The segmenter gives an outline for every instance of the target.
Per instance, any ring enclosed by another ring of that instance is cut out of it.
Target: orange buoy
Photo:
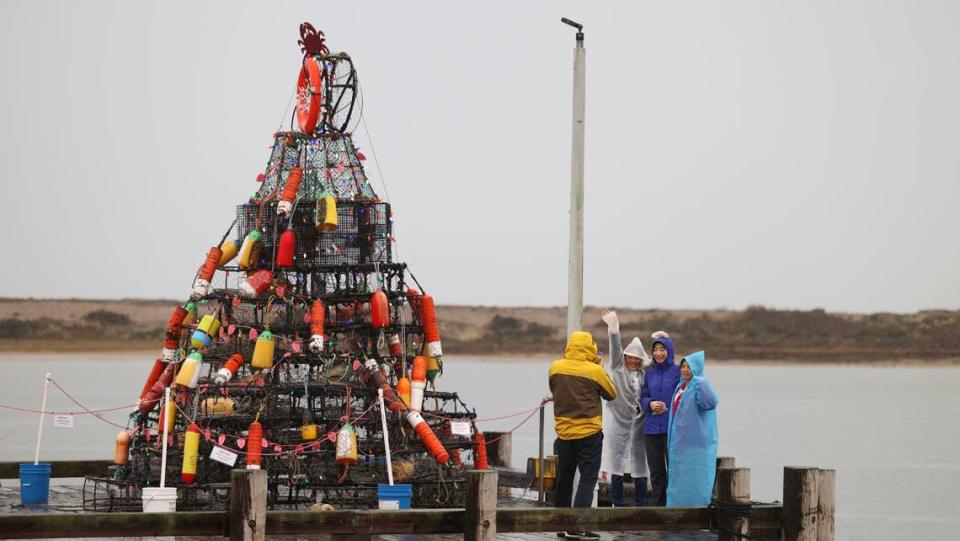
[[[262,455],[263,426],[255,419],[249,426],[248,430],[247,443],[246,469],[261,469]]]
[[[196,476],[199,452],[200,431],[198,427],[195,423],[190,423],[184,439],[184,452],[181,473],[181,481],[185,484],[192,484],[195,480]]]
[[[435,312],[435,305],[432,296],[424,294],[420,300],[421,319],[423,324],[424,334],[424,340],[427,346],[429,357],[438,358],[442,356],[442,351],[439,330]]]
[[[299,167],[294,167],[289,171],[282,194],[281,199],[278,204],[277,211],[278,214],[288,218],[292,209],[293,202],[295,201],[302,178],[302,169]]]
[[[296,245],[296,235],[293,229],[286,229],[281,235],[278,244],[276,259],[277,266],[283,268],[294,266],[294,257]]]
[[[371,295],[370,303],[371,321],[372,327],[376,329],[381,329],[388,326],[390,322],[389,311],[389,303],[386,295],[382,290],[378,290]]]
[[[416,411],[420,411],[422,407],[424,391],[426,386],[427,368],[427,359],[422,356],[416,356],[413,363],[411,389],[411,396],[410,409]]]
[[[402,401],[409,407],[411,403],[411,383],[409,379],[405,377],[400,377],[397,382],[397,393]]]
[[[406,418],[408,422],[414,429],[417,435],[426,446],[428,450],[438,463],[442,465],[448,463],[450,458],[448,453],[431,428],[417,411],[412,411],[407,414]]]
[[[231,380],[236,374],[240,366],[245,363],[241,353],[235,353],[230,357],[218,371],[214,379],[215,384],[221,385]]]
[[[114,463],[118,465],[124,465],[128,463],[129,459],[129,450],[131,438],[129,432],[124,430],[117,434],[115,448]]]
[[[166,365],[162,359],[156,359],[154,364],[143,387],[139,396],[140,401],[144,398],[153,386],[156,381],[158,380]]]
[[[301,131],[306,134],[312,134],[316,127],[321,107],[322,91],[322,79],[321,68],[314,57],[306,56],[303,61],[297,83],[297,97],[296,116]]]
[[[210,287],[210,283],[223,255],[222,250],[218,247],[211,247],[195,281],[190,299],[198,300],[208,294]]]
[[[316,354],[322,353],[324,346],[324,329],[326,313],[326,309],[324,303],[319,299],[313,301],[310,313],[310,321],[311,337],[309,347],[310,351]]]
[[[477,432],[473,439],[474,461],[474,469],[484,470],[489,469],[487,458],[486,445],[485,439],[482,432]]]

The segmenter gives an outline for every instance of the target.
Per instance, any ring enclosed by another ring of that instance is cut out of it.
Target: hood
[[[622,354],[640,358],[644,367],[648,366],[653,362],[645,350],[640,339],[634,336],[633,340],[626,346]]]
[[[572,360],[578,360],[599,363],[600,359],[597,355],[598,348],[596,343],[590,333],[583,331],[577,331],[572,333],[567,343],[564,354],[564,358]]]
[[[662,336],[655,339],[654,340],[651,345],[651,351],[654,346],[659,343],[663,345],[667,351],[667,357],[663,365],[668,366],[674,364],[674,358],[675,354],[674,349],[674,345],[672,341],[668,336]],[[654,362],[655,366],[656,364],[655,360]]]
[[[698,351],[684,357],[683,360],[686,360],[691,369],[692,373],[694,377],[703,377],[705,368],[705,351]]]

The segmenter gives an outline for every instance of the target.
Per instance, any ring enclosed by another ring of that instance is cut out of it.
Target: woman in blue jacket
[[[718,436],[716,409],[719,399],[711,384],[704,376],[705,352],[699,351],[684,358],[680,363],[681,380],[674,393],[671,401],[668,436],[669,474],[667,505],[674,507],[707,507],[710,503],[715,479]]]
[[[651,505],[658,506],[666,505],[668,482],[667,472],[668,462],[667,436],[669,425],[668,405],[680,379],[680,369],[674,362],[674,344],[665,332],[659,331],[653,335],[652,354],[655,363],[646,370],[641,391],[641,407],[647,414],[644,426],[644,441],[651,482]]]

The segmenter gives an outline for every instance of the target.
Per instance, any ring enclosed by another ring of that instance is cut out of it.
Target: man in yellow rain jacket
[[[577,507],[591,507],[593,500],[593,492],[596,485],[601,462],[602,446],[602,400],[612,400],[616,398],[616,388],[600,363],[601,359],[597,355],[597,344],[588,332],[577,331],[570,336],[562,359],[552,362],[549,373],[549,384],[554,401],[555,428],[558,438],[556,442],[557,462],[556,507],[571,507],[574,474],[579,467],[580,479],[573,505]]]

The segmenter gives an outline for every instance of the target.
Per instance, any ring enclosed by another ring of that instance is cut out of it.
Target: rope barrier
[[[50,379],[51,383],[75,404],[95,417],[109,424],[124,430],[126,430],[127,426],[117,424],[103,417],[97,413],[88,409],[71,395],[57,383],[54,379]]]
[[[38,414],[42,413],[48,415],[60,415],[64,414],[75,415],[81,415],[90,414],[94,415],[101,413],[132,409],[137,407],[139,404],[134,404],[111,408],[105,408],[92,410],[72,411],[55,411],[37,410],[8,405],[6,404],[0,404],[0,409],[5,409],[27,413]]]
[[[28,413],[25,413],[21,418],[20,422],[12,429],[5,434],[0,436],[0,440],[3,440],[10,436],[19,430],[24,424],[28,416]]]

